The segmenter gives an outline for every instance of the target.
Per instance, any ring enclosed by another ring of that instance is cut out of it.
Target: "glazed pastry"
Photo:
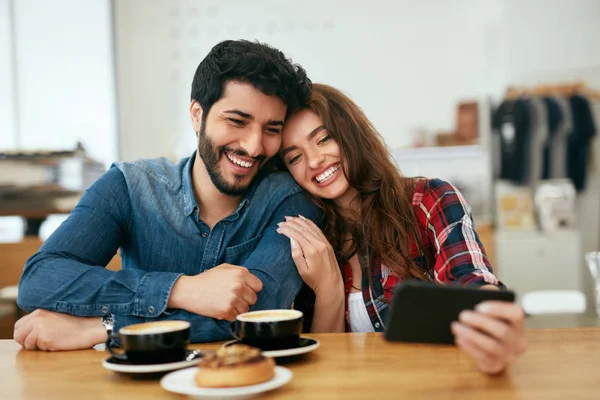
[[[269,357],[264,357],[259,349],[244,345],[238,344],[222,348],[216,351],[205,353],[198,365],[199,369],[195,378],[199,387],[235,387],[252,385],[264,382],[273,378],[275,374],[275,363],[273,359]]]

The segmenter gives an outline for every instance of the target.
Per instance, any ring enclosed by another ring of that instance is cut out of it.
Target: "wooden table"
[[[260,398],[295,399],[366,399],[404,398],[449,399],[551,399],[600,398],[600,327],[599,328],[528,330],[529,350],[508,373],[491,378],[478,372],[467,358],[454,347],[386,343],[380,334],[319,334],[311,335],[321,341],[321,347],[298,362],[288,365],[295,375],[289,384]],[[2,340],[0,344],[0,399],[42,399],[180,399],[185,398],[162,390],[157,380],[138,380],[106,370],[100,364],[107,354],[93,350],[55,353],[21,351],[18,344],[10,340]],[[210,349],[219,346],[213,343],[190,346],[194,348]]]

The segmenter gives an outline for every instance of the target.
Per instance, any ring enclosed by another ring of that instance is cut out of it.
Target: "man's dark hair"
[[[249,83],[266,95],[275,95],[282,99],[287,105],[287,115],[306,105],[310,97],[312,84],[305,71],[300,65],[294,64],[280,51],[265,44],[243,40],[228,40],[215,45],[199,65],[195,73],[192,84],[191,99],[197,101],[203,109],[203,119],[205,119],[212,105],[222,97],[224,85],[228,81],[237,81]]]

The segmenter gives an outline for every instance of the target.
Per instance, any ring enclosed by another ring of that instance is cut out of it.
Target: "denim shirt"
[[[302,285],[302,281],[292,260],[289,239],[275,231],[284,217],[300,214],[315,221],[319,220],[320,212],[287,172],[277,172],[256,178],[234,213],[216,223],[211,230],[199,217],[199,208],[194,194],[191,173],[196,154],[175,164],[165,159],[145,160],[115,164],[87,190],[68,218],[27,262],[19,285],[17,305],[28,312],[38,308],[85,317],[113,314],[116,332],[121,326],[153,320],[183,319],[192,322],[191,341],[196,342],[230,339],[229,323],[177,309],[168,309],[167,305],[172,286],[181,275],[195,275],[224,263],[244,266],[262,281],[263,289],[259,292],[257,303],[250,309],[290,308]],[[122,270],[115,272],[105,268],[119,248],[122,260]]]

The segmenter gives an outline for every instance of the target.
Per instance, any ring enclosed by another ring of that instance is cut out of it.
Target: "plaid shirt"
[[[419,255],[416,243],[411,243],[411,254],[418,267],[425,268],[428,259],[435,261],[432,270],[434,281],[439,284],[482,285],[489,284],[503,286],[493,274],[492,268],[475,228],[470,207],[457,189],[447,182],[437,179],[417,181],[412,202],[420,228],[424,250],[429,257]],[[401,281],[400,277],[390,269],[375,259],[371,266],[373,288],[369,286],[368,277],[362,276],[362,292],[366,307],[374,329],[378,332],[384,331],[389,306],[395,286]],[[348,262],[342,268],[346,294],[346,325],[349,332],[347,299],[352,285],[352,272]]]

